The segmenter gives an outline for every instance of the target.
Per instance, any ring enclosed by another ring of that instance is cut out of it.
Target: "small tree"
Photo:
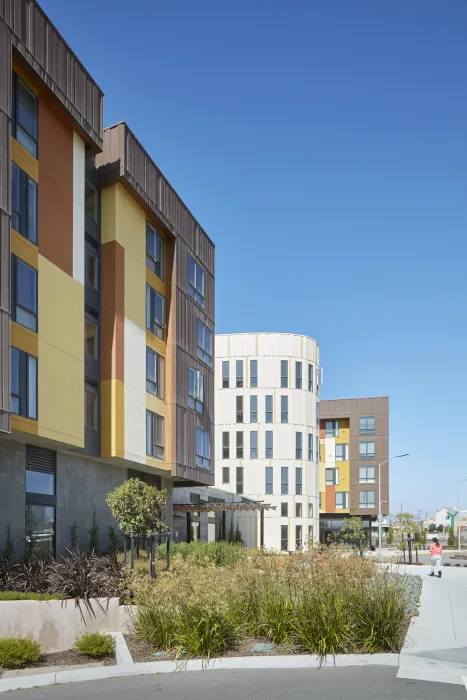
[[[8,523],[5,530],[5,542],[4,557],[10,561],[13,557],[14,553],[14,547],[12,538],[11,533],[11,528]]]
[[[99,550],[100,537],[99,536],[100,528],[97,522],[96,507],[95,509],[95,505],[93,509],[93,514],[91,527],[89,531],[89,548],[91,552],[98,552]]]
[[[233,521],[233,516],[232,519],[230,521],[229,531],[228,533],[227,540],[229,543],[233,543],[235,540],[235,535]]]
[[[391,524],[388,528],[387,537],[387,542],[388,546],[389,546],[393,545],[394,541],[394,529],[392,525]]]
[[[439,533],[443,533],[444,531],[444,526],[441,524],[436,527],[436,532]]]
[[[456,539],[454,531],[455,530],[451,527],[449,530],[447,544],[449,548],[455,548],[456,546]]]
[[[234,540],[235,543],[243,545],[243,541],[241,532],[238,521],[237,520],[236,526]]]
[[[114,526],[108,526],[108,549],[110,553],[115,554],[119,551],[120,545],[118,537],[116,533],[116,530]]]
[[[108,495],[106,501],[110,508],[113,516],[118,522],[120,528],[125,535],[133,534],[137,537],[145,536],[149,537],[167,530],[167,527],[163,519],[167,498],[167,492],[151,486],[139,479],[133,478],[125,482]],[[149,566],[150,576],[152,572],[152,546],[150,550]]]
[[[435,533],[436,531],[436,524],[434,523],[430,523],[428,527],[428,532],[431,533]]]
[[[70,526],[70,548],[72,551],[77,549],[77,532],[78,526],[75,520]]]
[[[365,531],[365,527],[362,518],[359,516],[351,516],[343,519],[343,523],[340,529],[341,537],[354,548],[360,548],[366,538]]]

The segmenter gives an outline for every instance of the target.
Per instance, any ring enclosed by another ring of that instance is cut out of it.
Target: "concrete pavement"
[[[396,678],[396,669],[380,667],[343,669],[337,668],[324,668],[320,670],[270,670],[266,671],[254,670],[202,672],[114,679],[14,692],[13,700],[113,700],[117,699],[132,700],[207,700],[266,700],[355,700],[462,700],[466,700],[467,693],[464,687],[453,685],[443,685]]]

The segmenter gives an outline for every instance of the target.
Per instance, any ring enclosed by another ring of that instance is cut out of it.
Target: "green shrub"
[[[227,612],[219,606],[213,608],[202,603],[198,604],[194,603],[183,607],[179,612],[175,632],[175,641],[178,648],[188,653],[188,655],[206,658],[217,657],[233,646],[236,639],[236,633],[235,628]]]
[[[41,601],[60,600],[63,598],[57,594],[29,593],[25,593],[13,591],[0,591],[0,601],[15,601],[26,600]]]
[[[113,655],[115,648],[115,639],[110,635],[97,632],[95,633],[87,633],[77,637],[73,648],[85,655],[94,658],[101,658]]]
[[[24,637],[17,637],[15,638],[4,638],[0,639],[0,668],[20,668],[29,664],[33,664],[37,662],[40,656],[41,651],[39,643],[30,638]]]
[[[189,543],[170,543],[170,550],[171,556],[180,556],[181,558],[194,564],[213,564],[220,567],[225,566],[235,566],[243,557],[246,551],[240,543],[213,542],[209,543],[205,542],[197,541]],[[158,559],[165,559],[166,555],[166,545],[164,544],[158,546],[156,555]]]

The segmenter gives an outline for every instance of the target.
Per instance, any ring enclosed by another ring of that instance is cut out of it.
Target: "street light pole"
[[[382,515],[381,508],[382,504],[381,497],[381,467],[394,459],[405,457],[409,455],[409,452],[404,454],[398,455],[389,458],[382,462],[379,462],[378,467],[378,535],[379,553],[379,557],[381,560],[382,552]]]
[[[458,550],[460,554],[461,548],[461,535],[460,514],[460,485],[465,482],[467,481],[467,479],[465,479],[457,482],[458,488],[457,501],[458,509],[457,507],[458,513]]]

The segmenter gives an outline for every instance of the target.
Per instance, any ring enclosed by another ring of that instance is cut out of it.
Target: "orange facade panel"
[[[328,513],[333,513],[336,509],[335,486],[325,486],[325,511]]]

